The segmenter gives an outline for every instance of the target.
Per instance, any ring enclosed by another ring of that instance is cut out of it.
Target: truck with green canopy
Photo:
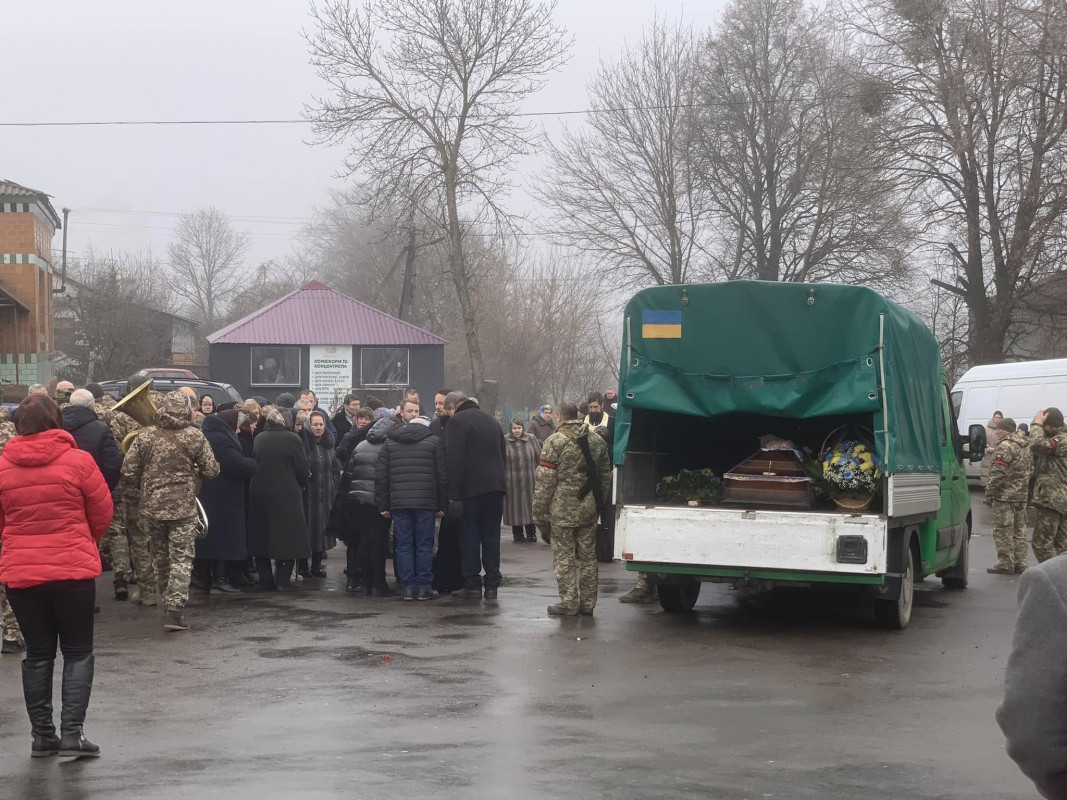
[[[871,592],[875,621],[886,628],[904,628],[911,618],[915,583],[935,573],[950,590],[967,586],[971,509],[963,465],[964,444],[957,431],[935,337],[916,315],[864,286],[736,281],[716,284],[659,286],[639,292],[626,305],[615,428],[616,554],[631,571],[646,572],[667,612],[692,609],[702,582],[725,582],[752,588],[854,584]],[[873,487],[863,505],[842,495],[833,501],[824,475],[846,461],[834,444],[844,439],[859,454]],[[691,476],[714,483],[719,492],[695,494],[696,500],[668,496],[670,483]],[[970,450],[981,456],[984,433],[975,432]]]

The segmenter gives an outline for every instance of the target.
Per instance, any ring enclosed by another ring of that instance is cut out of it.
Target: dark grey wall
[[[310,353],[309,346],[301,346],[301,376],[299,385],[285,386],[251,387],[251,345],[233,344],[211,344],[210,349],[210,380],[230,383],[246,398],[256,395],[261,395],[272,401],[282,392],[298,393],[301,388],[308,385]],[[444,345],[409,346],[410,385],[418,391],[423,402],[423,414],[433,414],[433,394],[444,384]],[[367,389],[360,386],[361,345],[354,345],[352,386],[360,387],[356,392],[364,399],[373,393],[389,405],[399,398],[399,392],[385,389]],[[328,404],[330,398],[322,398],[323,405]]]

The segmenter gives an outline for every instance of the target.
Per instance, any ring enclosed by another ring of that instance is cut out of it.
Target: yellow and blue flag
[[[642,339],[682,339],[682,311],[664,310],[642,310]]]

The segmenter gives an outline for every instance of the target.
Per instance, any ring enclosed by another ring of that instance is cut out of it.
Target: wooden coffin
[[[736,466],[723,476],[724,502],[803,507],[810,507],[814,500],[814,490],[809,477],[805,474],[798,456],[793,450],[761,450]]]

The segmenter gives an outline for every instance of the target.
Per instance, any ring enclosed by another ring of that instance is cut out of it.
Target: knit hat
[[[430,420],[424,416],[420,416],[412,419],[410,423],[426,426],[430,426]]]
[[[1009,418],[1004,418],[996,423],[996,430],[1003,430],[1013,434],[1017,429],[1017,425],[1013,419]]]
[[[293,394],[289,393],[280,393],[276,399],[275,404],[277,406],[285,408],[293,408],[295,404],[296,400]]]
[[[393,411],[383,406],[378,408],[374,409],[374,417],[376,421],[393,416]]]

